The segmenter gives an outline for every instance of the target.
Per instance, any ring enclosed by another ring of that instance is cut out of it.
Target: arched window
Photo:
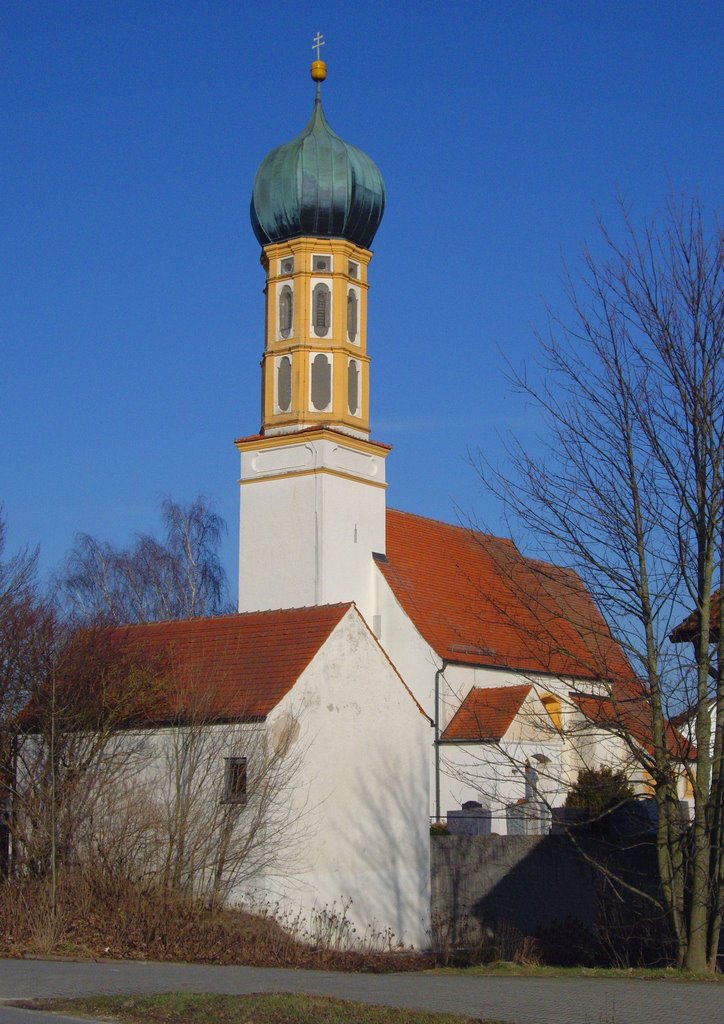
[[[279,296],[279,332],[282,338],[288,338],[292,332],[293,314],[293,296],[292,289],[288,284],[282,287]]]
[[[347,310],[347,331],[349,339],[352,343],[356,342],[358,327],[358,302],[357,295],[354,289],[350,288],[348,293]]]
[[[279,361],[277,369],[277,403],[278,407],[281,412],[287,412],[291,407],[292,389],[291,360],[289,356],[283,356]]]
[[[331,315],[331,293],[329,287],[323,283],[319,283],[313,288],[312,301],[312,321],[315,334],[320,337],[325,337],[328,333],[330,327]]]
[[[552,694],[548,693],[541,696],[541,700],[546,711],[550,719],[556,730],[560,731],[561,727],[561,703],[559,698]]]
[[[331,365],[327,356],[321,353],[316,355],[312,361],[311,376],[311,392],[312,404],[315,410],[320,411],[327,410],[331,402]]]
[[[358,415],[359,411],[359,369],[356,360],[350,360],[348,364],[348,403],[349,413],[354,416]]]

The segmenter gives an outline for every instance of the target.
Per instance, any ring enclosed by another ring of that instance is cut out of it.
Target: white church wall
[[[415,697],[430,717],[434,717],[434,699],[435,673],[441,665],[441,660],[421,635],[400,605],[381,572],[375,567],[376,606],[373,622],[375,633]]]
[[[525,800],[540,800],[549,808],[562,803],[564,799],[564,788],[560,785],[561,763],[561,743],[538,741],[517,742],[503,740],[498,743],[445,743],[441,745],[441,807],[443,820],[448,811],[461,809],[464,802],[474,800],[491,811],[491,832],[503,835],[508,834],[507,807]],[[531,792],[530,779],[526,780],[526,765],[532,766],[537,774],[535,792]]]
[[[315,504],[315,482],[312,476],[290,476],[264,481],[263,485],[255,482],[241,487],[239,560],[239,612],[310,606],[317,603],[318,545],[313,517],[306,514],[307,507]]]
[[[569,717],[569,729],[567,737],[570,749],[568,760],[573,782],[582,768],[598,770],[602,767],[625,768],[629,771],[634,771],[634,761],[631,751],[623,738],[594,726],[580,713],[571,713]]]
[[[435,675],[442,663],[434,651],[421,635],[403,609],[380,571],[375,566],[376,601],[375,630],[382,645],[416,699],[430,718],[434,720],[435,710]],[[429,789],[428,815],[432,817],[435,813],[436,778],[434,732],[431,728],[425,743],[425,751]]]
[[[325,474],[320,477],[321,499],[324,508],[325,530],[322,540],[321,561],[322,582],[321,586],[322,604],[353,600],[366,622],[371,625],[374,608],[374,578],[375,569],[372,553],[385,551],[385,490],[381,487],[330,474]],[[336,454],[337,460],[349,459],[361,453],[339,450]]]
[[[352,899],[347,916],[359,933],[390,930],[403,942],[424,948],[429,942],[429,876],[428,765],[431,728],[354,608],[350,610],[307,668],[295,687],[270,715],[270,729],[281,715],[300,716],[304,785],[295,787],[291,799],[303,825],[305,840],[287,884],[281,879],[277,891],[286,907],[308,914],[334,905],[336,909]]]
[[[383,456],[360,451],[342,441],[325,439],[286,443],[270,449],[242,452],[242,482],[240,500],[239,611],[252,611],[354,601],[368,620],[373,616],[373,552],[385,551],[385,481]]]
[[[149,881],[170,882],[209,897],[217,884],[221,899],[250,880],[278,871],[284,862],[285,844],[293,839],[294,823],[284,819],[276,809],[275,798],[297,775],[296,753],[274,763],[269,760],[266,724],[211,721],[200,714],[194,719],[154,728],[120,730],[101,743],[89,732],[86,740],[77,734],[68,749],[81,761],[89,750],[95,750],[93,759],[83,770],[83,788],[74,786],[60,803],[67,818],[69,840],[77,858],[123,863],[130,876]],[[40,777],[46,751],[37,736],[24,737],[18,754],[18,815],[32,811],[34,778]],[[227,791],[229,758],[245,762],[247,784],[243,802]],[[60,791],[64,785],[62,772],[57,783]]]

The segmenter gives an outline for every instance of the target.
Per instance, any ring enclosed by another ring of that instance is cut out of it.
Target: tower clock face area
[[[369,436],[369,408],[368,395],[369,363],[366,346],[367,269],[372,254],[344,239],[309,237],[265,246],[262,260],[266,273],[266,337],[263,364],[262,434],[273,434],[316,425],[330,426],[363,438]]]

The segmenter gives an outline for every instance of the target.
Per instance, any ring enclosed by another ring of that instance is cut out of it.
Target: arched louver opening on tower
[[[292,390],[291,360],[289,356],[283,356],[279,361],[277,369],[277,405],[280,412],[288,412],[291,406]]]
[[[286,285],[281,288],[279,299],[279,332],[281,337],[285,339],[289,337],[292,331],[293,315],[293,294],[290,285]]]
[[[313,288],[312,301],[312,324],[315,334],[320,337],[326,337],[329,331],[331,320],[331,293],[329,287],[323,283],[319,283]]]
[[[327,411],[331,404],[331,364],[329,359],[326,355],[319,353],[312,359],[311,376],[311,398],[314,409],[318,411]]]
[[[354,289],[350,288],[348,292],[347,305],[347,331],[350,342],[356,343],[358,328],[358,302],[357,295]]]
[[[356,360],[349,360],[348,369],[348,407],[350,415],[357,416],[359,413],[359,369]]]

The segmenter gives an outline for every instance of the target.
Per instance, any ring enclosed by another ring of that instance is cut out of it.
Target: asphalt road
[[[326,995],[375,1004],[453,1012],[523,1024],[717,1024],[724,1024],[724,984],[591,978],[509,978],[425,975],[415,974],[381,975],[150,963],[75,963],[0,959],[0,1000],[92,994],[137,994],[179,990],[231,994],[259,992],[297,992]],[[41,1024],[41,1014],[0,1005],[0,1024]],[[46,1020],[61,1024],[73,1019],[42,1015]]]

